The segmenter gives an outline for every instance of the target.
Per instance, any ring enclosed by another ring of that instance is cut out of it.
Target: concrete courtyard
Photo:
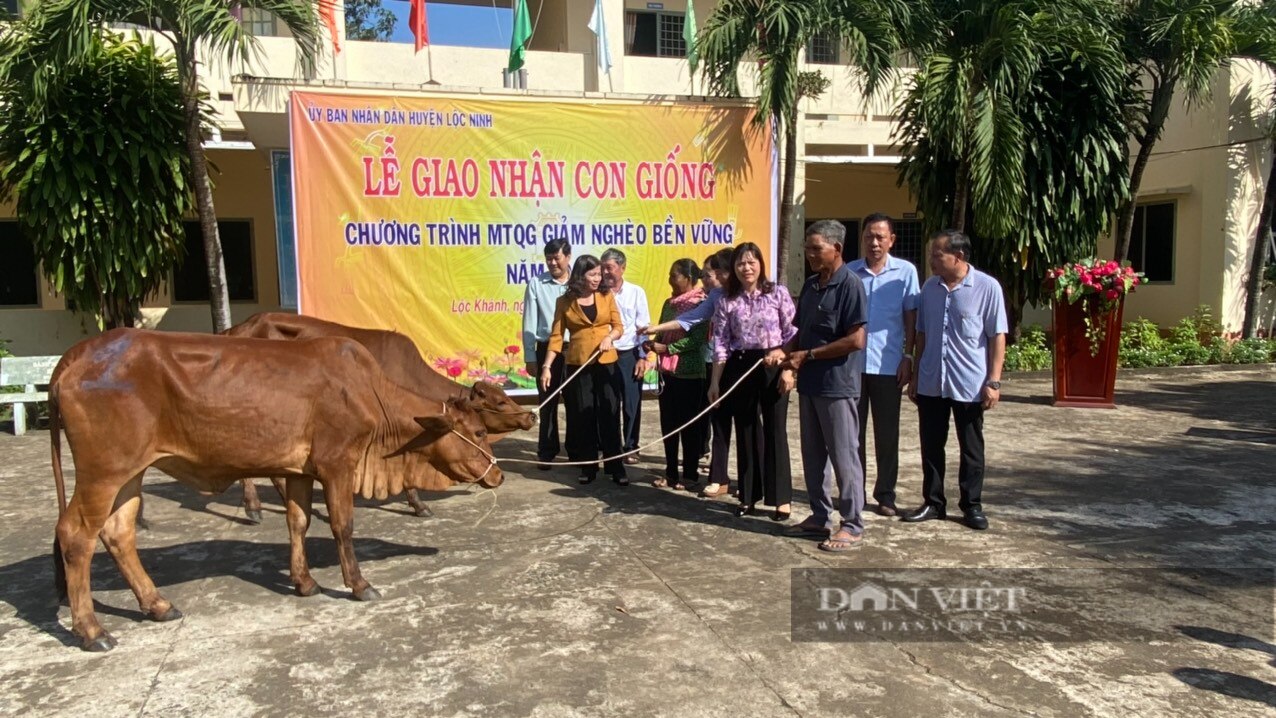
[[[662,464],[660,447],[650,449],[628,489],[604,481],[580,488],[568,468],[547,472],[512,464],[498,491],[459,489],[432,497],[434,518],[414,518],[402,501],[360,502],[355,521],[356,548],[364,574],[386,597],[378,603],[356,603],[344,587],[321,501],[307,545],[322,595],[296,598],[288,582],[287,532],[278,499],[265,483],[266,517],[259,527],[244,522],[237,488],[209,500],[156,472],[148,473],[146,514],[152,528],[138,534],[142,563],[186,618],[166,625],[145,621],[110,558],[100,549],[92,568],[99,618],[120,643],[110,654],[83,654],[69,632],[69,611],[55,604],[50,550],[57,509],[45,430],[0,440],[0,714],[102,716],[292,716],[299,715],[560,716],[1271,715],[1276,708],[1276,645],[1270,576],[1276,564],[1276,366],[1122,372],[1116,411],[1051,408],[1047,375],[1011,375],[986,425],[989,467],[983,495],[991,529],[977,533],[952,520],[912,525],[869,514],[864,546],[836,556],[819,551],[813,541],[783,537],[768,516],[733,518],[731,500],[706,500],[649,485]],[[1031,568],[1054,575],[1067,568],[1102,569],[1123,585],[1112,601],[1137,614],[1158,573],[1131,569],[1218,568],[1258,577],[1248,591],[1196,591],[1143,617],[1152,638],[1094,637],[1070,641],[792,642],[790,634],[791,568],[862,568]],[[905,401],[899,504],[919,504],[921,478],[913,407]],[[534,441],[514,436],[496,445],[499,456],[529,458]],[[956,511],[956,439],[949,449],[950,516]],[[800,466],[795,465],[795,521],[805,516]],[[657,437],[657,406],[645,404],[644,435]],[[792,454],[798,459],[797,407],[790,410]]]

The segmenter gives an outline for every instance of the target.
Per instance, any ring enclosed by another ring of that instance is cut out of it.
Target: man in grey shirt
[[[866,346],[868,317],[864,287],[860,279],[843,262],[842,253],[846,231],[842,224],[832,219],[814,222],[806,233],[804,252],[810,267],[817,273],[803,285],[794,322],[799,331],[788,347],[787,365],[797,370],[796,387],[799,393],[801,444],[805,482],[813,515],[785,532],[789,535],[815,535],[828,536],[818,547],[826,551],[845,551],[859,544],[863,536],[864,472],[858,453],[858,399],[861,390],[859,364],[855,355]],[[832,487],[825,474],[826,463],[831,463],[838,487],[840,524],[830,537],[828,525],[833,513]]]
[[[970,265],[971,245],[969,238],[958,230],[948,229],[932,235],[929,258],[932,275],[921,289],[916,331],[916,348],[920,355],[910,387],[910,396],[918,406],[921,450],[923,461],[923,496],[925,504],[901,518],[908,523],[946,518],[946,501],[943,484],[950,413],[954,417],[960,450],[959,483],[961,508],[966,525],[979,531],[989,527],[982,509],[982,489],[984,470],[983,414],[999,402],[1007,323],[1002,290],[997,280]]]
[[[534,378],[540,376],[558,299],[565,293],[571,265],[571,247],[566,239],[553,239],[545,244],[544,253],[547,270],[528,282],[524,297],[522,333],[524,357],[528,374]],[[558,423],[558,394],[540,409],[537,454],[541,469],[548,469],[561,447]],[[547,395],[557,390],[564,378],[564,360],[561,352],[551,366],[551,384],[547,387],[539,387],[538,400],[543,403]]]

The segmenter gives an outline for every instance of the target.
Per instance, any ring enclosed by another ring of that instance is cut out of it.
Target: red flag
[[[341,49],[335,15],[335,0],[318,0],[318,7],[320,17],[328,28],[333,46],[334,51],[334,55],[340,53]]]
[[[415,38],[415,51],[419,52],[424,46],[429,45],[428,20],[425,5],[425,0],[410,0],[409,27]]]

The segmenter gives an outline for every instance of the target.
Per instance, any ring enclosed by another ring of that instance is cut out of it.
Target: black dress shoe
[[[735,517],[742,517],[754,514],[755,508],[754,504],[749,505],[739,504],[735,510]]]
[[[927,504],[918,509],[907,513],[900,519],[904,522],[921,522],[930,520],[945,519],[945,513],[932,505]]]
[[[612,481],[618,485],[623,487],[628,486],[630,482],[629,482],[628,478],[624,476],[612,475]]]
[[[988,521],[981,509],[973,508],[964,512],[964,523],[969,527],[976,530],[986,530],[989,525]]]
[[[583,485],[588,484],[592,482],[596,479],[596,475],[583,474],[578,477],[578,483]]]

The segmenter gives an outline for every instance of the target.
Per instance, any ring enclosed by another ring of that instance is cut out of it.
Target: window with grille
[[[919,275],[924,275],[924,265],[922,261],[925,252],[926,238],[922,221],[915,219],[903,219],[894,221],[896,240],[890,252],[894,256],[911,262],[918,269]]]
[[[37,266],[33,245],[23,233],[17,221],[0,221],[0,306],[35,306],[39,305],[38,292]]]
[[[1174,269],[1175,225],[1176,203],[1170,202],[1140,205],[1136,208],[1128,257],[1135,270],[1143,273],[1149,282],[1173,282]]]
[[[627,55],[654,57],[686,57],[686,44],[683,35],[686,14],[627,11],[625,18],[625,51]]]
[[[268,11],[252,8],[243,8],[242,13],[242,23],[246,32],[252,36],[263,37],[277,36],[275,16]]]
[[[218,220],[219,237],[222,247],[229,297],[233,301],[255,301],[252,235],[252,223],[247,220]],[[179,269],[174,272],[173,299],[177,302],[205,302],[209,300],[209,287],[201,227],[198,221],[184,221],[186,257]]]
[[[840,42],[838,38],[828,33],[817,33],[811,40],[807,48],[806,59],[809,64],[828,64],[833,65],[840,64],[839,59]]]

